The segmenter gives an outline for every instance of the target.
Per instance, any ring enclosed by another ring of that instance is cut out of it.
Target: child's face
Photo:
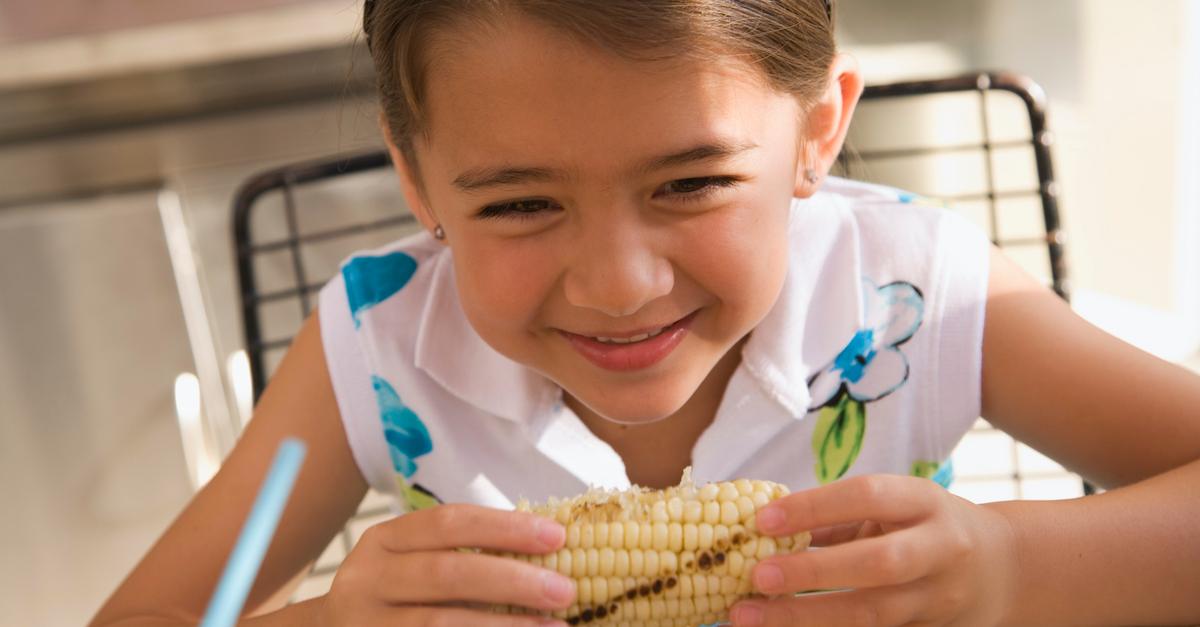
[[[579,401],[611,420],[626,423],[650,422],[672,414],[690,398],[721,359],[762,320],[776,299],[786,272],[788,212],[796,185],[801,112],[795,100],[760,85],[751,69],[732,60],[722,64],[632,62],[574,41],[530,20],[437,46],[427,85],[428,140],[417,139],[416,152],[427,205],[406,185],[409,200],[443,226],[454,260],[459,294],[467,317],[483,339],[497,351],[548,376]],[[655,337],[622,346],[594,338],[630,338],[667,328]]]

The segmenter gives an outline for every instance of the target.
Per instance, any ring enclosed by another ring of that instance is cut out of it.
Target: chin
[[[632,389],[619,394],[606,394],[602,392],[594,395],[572,395],[590,409],[611,422],[628,425],[648,424],[668,418],[680,410],[689,398],[686,394],[656,394],[652,395],[638,394]]]

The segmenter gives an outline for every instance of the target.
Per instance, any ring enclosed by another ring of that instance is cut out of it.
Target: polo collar
[[[857,328],[861,312],[857,229],[847,210],[827,194],[819,194],[807,200],[794,200],[791,208],[789,270],[777,302],[752,333],[743,350],[742,361],[730,381],[712,424],[701,434],[692,451],[693,476],[698,481],[715,481],[743,475],[739,469],[761,449],[807,415],[811,402],[808,381],[812,373],[820,372],[838,353]]]
[[[824,191],[808,199],[793,199],[789,224],[789,267],[786,279],[776,303],[752,333],[743,350],[741,367],[757,382],[763,393],[793,418],[800,419],[807,414],[811,399],[807,383],[811,376],[827,366],[856,331],[862,318],[861,267],[857,227],[846,206],[835,196]]]
[[[485,342],[467,320],[459,298],[454,275],[453,261],[449,249],[442,249],[429,262],[433,264],[430,293],[421,316],[417,334],[414,361],[417,368],[423,371],[449,392],[484,412],[515,422],[524,423],[552,409],[559,398],[559,387],[539,373],[502,355]]]

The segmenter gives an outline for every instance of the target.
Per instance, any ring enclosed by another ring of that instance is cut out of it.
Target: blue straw
[[[306,445],[296,438],[287,438],[280,444],[266,478],[258,494],[207,608],[201,627],[231,627],[236,624],[276,528],[306,453]]]

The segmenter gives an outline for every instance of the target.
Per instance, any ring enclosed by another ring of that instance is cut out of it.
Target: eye
[[[711,177],[700,177],[681,179],[669,182],[663,186],[666,194],[685,201],[700,200],[718,191],[722,188],[733,187],[742,179],[732,176],[713,176]]]
[[[495,204],[486,206],[477,213],[476,217],[480,219],[512,218],[517,219],[529,219],[544,211],[556,208],[556,204],[549,200],[541,199],[529,199]]]

